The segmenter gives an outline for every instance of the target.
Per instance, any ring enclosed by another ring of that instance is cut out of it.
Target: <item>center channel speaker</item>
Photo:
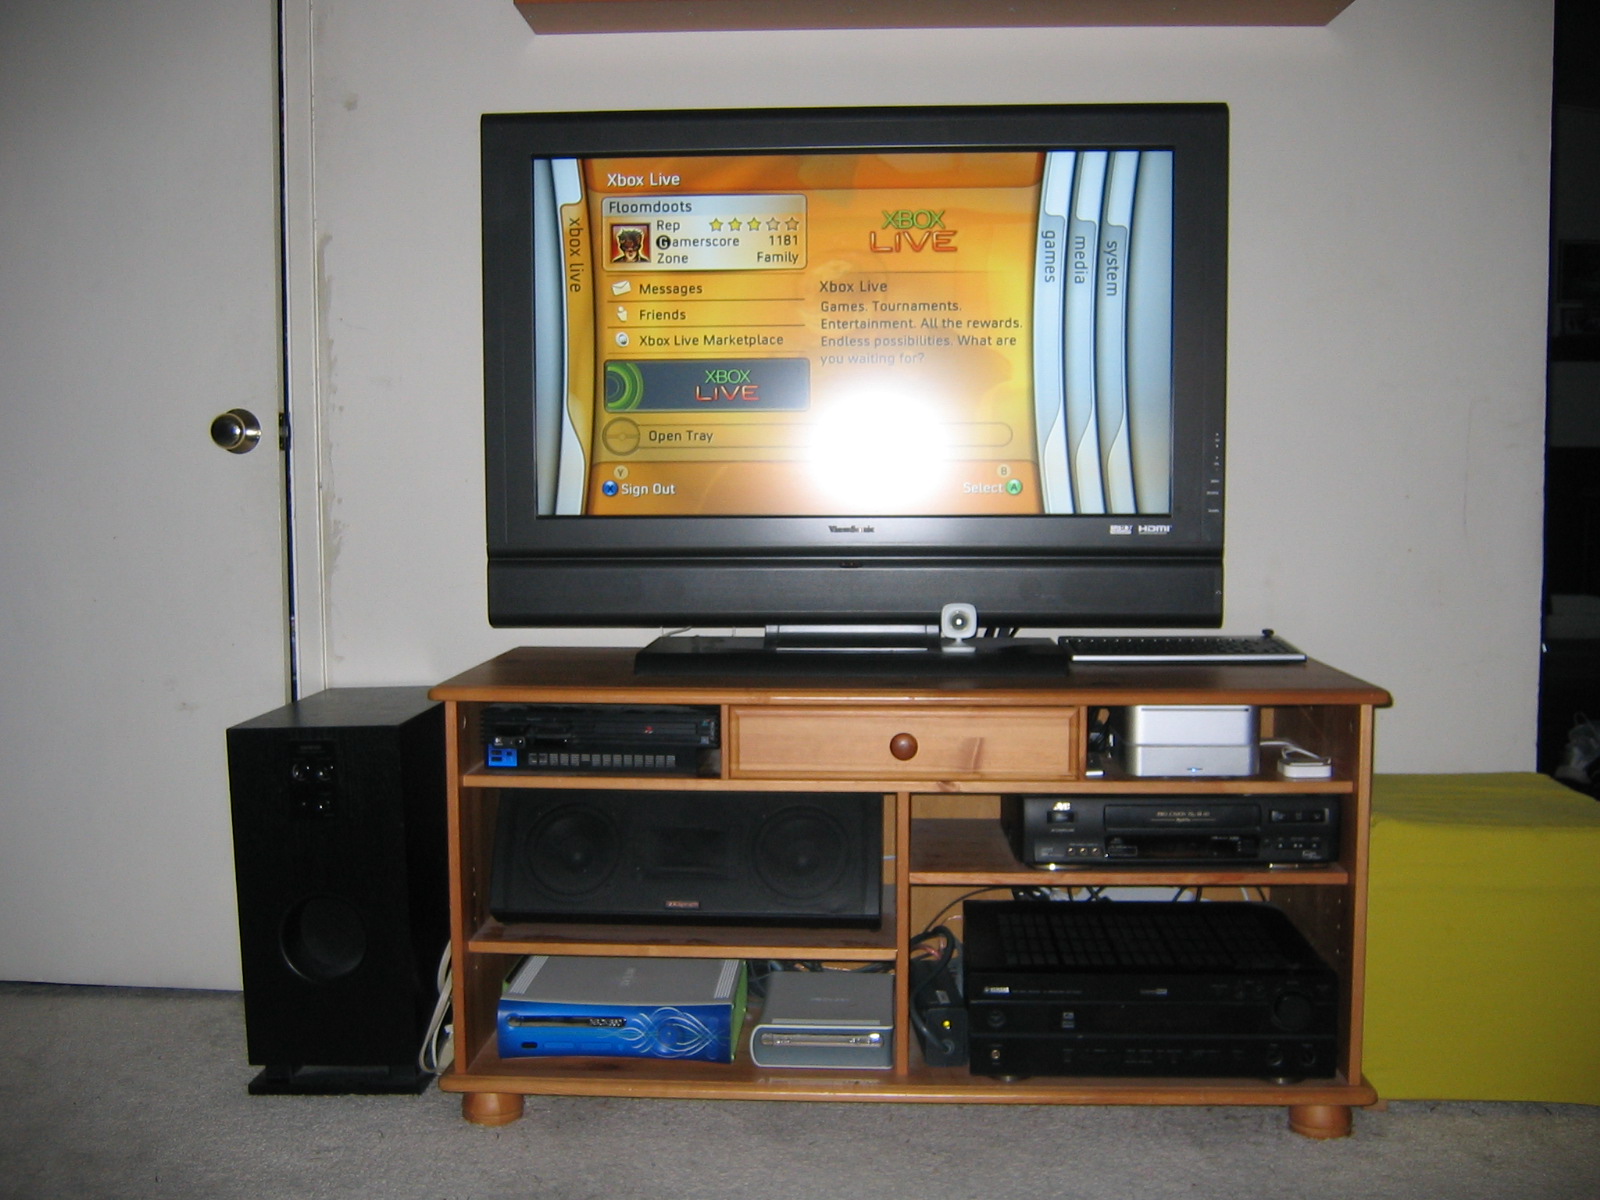
[[[877,925],[881,918],[882,796],[877,794],[684,792],[555,790],[500,795],[489,909],[502,922],[551,920]]]

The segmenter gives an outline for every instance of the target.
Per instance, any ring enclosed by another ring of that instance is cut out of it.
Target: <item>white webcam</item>
[[[975,637],[978,631],[978,617],[976,607],[968,603],[948,603],[942,607],[940,621],[940,635],[947,649],[972,650],[971,646],[959,645]]]

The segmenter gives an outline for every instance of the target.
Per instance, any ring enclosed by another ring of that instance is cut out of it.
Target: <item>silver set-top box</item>
[[[1113,752],[1123,771],[1136,777],[1166,777],[1249,776],[1258,772],[1259,746],[1257,708],[1251,705],[1133,705],[1113,713]]]

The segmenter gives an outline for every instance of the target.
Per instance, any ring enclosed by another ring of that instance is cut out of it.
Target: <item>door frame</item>
[[[327,553],[324,490],[326,455],[322,402],[330,371],[321,266],[323,243],[316,228],[315,59],[316,32],[311,0],[279,0],[280,194],[284,418],[288,432],[285,453],[285,514],[291,695],[297,699],[328,687]]]

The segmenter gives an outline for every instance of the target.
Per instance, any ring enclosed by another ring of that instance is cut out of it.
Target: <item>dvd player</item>
[[[1263,902],[1152,902],[968,901],[964,908],[969,1070],[988,1076],[1194,1076],[1284,1079],[1332,1077],[1336,1071],[1339,984],[1336,977],[1281,911]]]
[[[1058,870],[1081,865],[1213,865],[1218,864],[1313,865],[1337,860],[1340,842],[1340,803],[1336,795],[1274,795],[1214,796],[1110,796],[1012,795],[1002,798],[1002,823],[1018,860],[1027,865]]]

